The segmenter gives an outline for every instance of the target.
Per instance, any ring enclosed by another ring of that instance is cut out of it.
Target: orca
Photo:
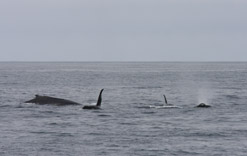
[[[165,101],[165,105],[169,105],[172,106],[173,104],[168,103],[167,99],[165,95],[165,93],[163,96]]]
[[[102,97],[102,93],[104,89],[101,89],[100,94],[99,92],[98,100],[96,105],[86,105],[81,108],[83,109],[100,109],[101,107]]]
[[[35,98],[24,102],[25,103],[33,103],[42,105],[46,104],[59,105],[57,106],[73,105],[80,105],[79,103],[65,99],[58,98],[47,96],[45,96],[35,95]]]
[[[211,107],[211,106],[204,103],[201,103],[195,107],[200,108],[207,108]]]
[[[163,95],[165,102],[166,103],[160,106],[150,106],[150,108],[163,109],[176,108],[181,108],[183,107],[176,106],[172,104],[168,103],[167,99],[165,95]]]

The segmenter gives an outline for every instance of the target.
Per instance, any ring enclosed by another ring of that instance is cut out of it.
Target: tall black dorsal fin
[[[163,95],[165,100],[165,103],[168,104],[167,100],[165,95]]]
[[[102,93],[104,89],[101,89],[98,99],[96,106],[101,106],[102,98]]]

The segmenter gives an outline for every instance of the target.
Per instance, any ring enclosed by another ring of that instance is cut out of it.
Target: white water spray
[[[214,96],[213,90],[208,88],[202,88],[198,89],[198,104],[202,103],[209,104],[210,104],[212,99],[213,99],[213,94]]]

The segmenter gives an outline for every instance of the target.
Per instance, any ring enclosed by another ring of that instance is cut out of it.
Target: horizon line
[[[243,63],[247,62],[247,61],[1,61],[0,59],[0,63]]]

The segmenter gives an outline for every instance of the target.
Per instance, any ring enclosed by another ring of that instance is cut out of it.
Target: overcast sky
[[[247,61],[247,0],[0,0],[0,61]]]

